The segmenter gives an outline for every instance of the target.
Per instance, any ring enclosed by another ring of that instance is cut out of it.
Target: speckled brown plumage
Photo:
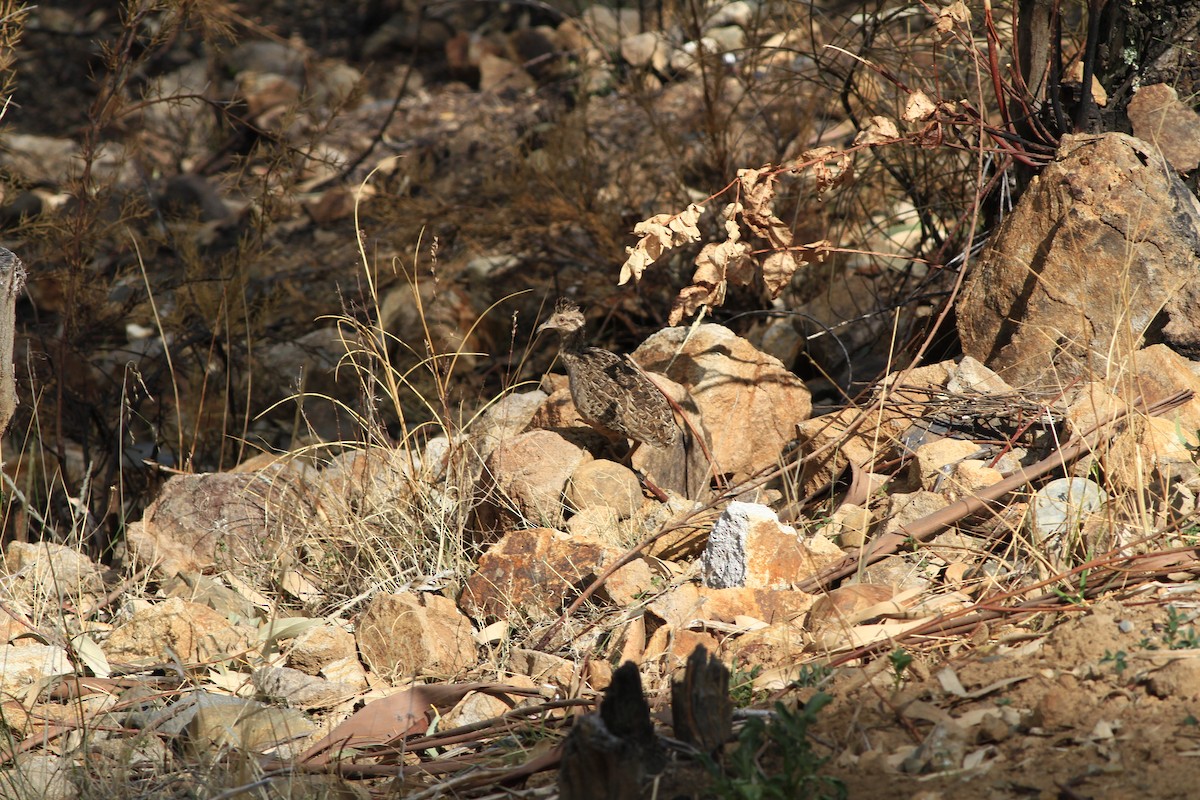
[[[658,447],[666,447],[676,443],[679,434],[670,404],[654,385],[628,361],[612,352],[585,345],[584,316],[577,306],[560,304],[552,316],[537,330],[557,330],[561,340],[560,356],[567,370],[571,395],[580,417],[586,422],[609,436],[621,436]]]

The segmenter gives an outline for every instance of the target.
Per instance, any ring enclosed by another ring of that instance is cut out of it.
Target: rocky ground
[[[261,3],[44,5],[3,16],[9,103],[0,136],[1,242],[24,260],[28,284],[15,300],[18,410],[3,440],[4,574],[0,584],[0,797],[650,797],[1190,797],[1197,748],[1200,392],[1195,128],[1194,8],[1139,55],[1137,81],[1098,69],[1089,109],[1068,69],[1061,87],[1087,132],[1029,131],[996,104],[988,52],[1016,36],[1007,9],[899,5],[712,3],[683,8]],[[583,303],[593,342],[630,356],[672,402],[679,434],[671,445],[630,448],[581,420],[551,340],[534,333],[560,296]]]

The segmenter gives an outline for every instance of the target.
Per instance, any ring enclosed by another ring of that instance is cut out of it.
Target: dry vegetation
[[[1082,3],[1063,4],[1059,27],[1023,31],[1109,90],[1106,105],[1030,85],[1009,67],[1014,39],[1008,3],[751,3],[743,43],[672,69],[635,65],[619,48],[564,49],[516,60],[533,76],[528,90],[481,90],[478,64],[456,58],[453,40],[430,51],[418,40],[371,50],[387,3],[321,4],[144,1],[102,4],[90,12],[0,0],[2,244],[20,255],[31,271],[26,292],[17,300],[17,411],[3,439],[4,542],[52,542],[99,562],[108,570],[99,587],[62,559],[48,575],[22,575],[34,601],[0,604],[27,636],[66,648],[64,673],[107,680],[103,702],[76,681],[41,687],[28,697],[4,699],[0,759],[40,752],[87,753],[70,779],[79,798],[503,796],[502,784],[544,765],[571,717],[563,710],[592,701],[589,685],[621,654],[632,611],[692,576],[665,570],[627,610],[587,603],[605,574],[558,617],[514,620],[476,633],[484,658],[468,677],[497,681],[527,648],[554,652],[577,662],[573,695],[544,699],[472,729],[410,731],[401,703],[449,709],[466,693],[452,686],[418,685],[358,724],[374,757],[332,769],[328,740],[259,758],[251,742],[215,742],[210,750],[178,747],[175,734],[142,726],[103,727],[99,714],[141,710],[146,698],[201,690],[246,694],[250,669],[277,661],[282,643],[320,620],[359,614],[370,597],[412,588],[454,596],[488,543],[479,531],[481,456],[511,431],[491,413],[504,398],[537,385],[554,352],[532,332],[558,295],[607,311],[593,316],[599,340],[623,352],[661,324],[725,323],[765,348],[773,335],[789,344],[774,351],[812,387],[819,413],[847,408],[846,434],[952,405],[957,398],[903,395],[904,376],[880,387],[881,376],[960,354],[953,314],[965,274],[1014,197],[1052,157],[1064,133],[1118,128],[1134,85],[1164,79],[1192,104],[1200,86],[1198,63],[1162,64],[1173,43],[1195,40],[1194,3],[1162,35],[1161,4],[1120,4],[1127,12],[1124,52],[1087,49],[1099,37]],[[1193,552],[1199,532],[1194,503],[1184,513],[1146,499],[1156,495],[1135,451],[1110,452],[1099,434],[1071,452],[1040,439],[1045,462],[1029,466],[1014,483],[1024,485],[1080,459],[1114,495],[1105,531],[1078,531],[1053,550],[1025,535],[1028,504],[997,502],[1001,494],[952,510],[925,530],[884,535],[899,550],[983,509],[965,529],[973,540],[1004,543],[993,563],[1019,564],[1008,574],[967,576],[981,604],[932,620],[940,593],[930,591],[922,625],[892,620],[853,638],[842,632],[788,669],[765,674],[733,664],[738,705],[771,708],[775,715],[738,717],[741,745],[697,779],[714,797],[794,797],[795,785],[812,780],[811,796],[870,796],[873,787],[854,767],[824,763],[805,738],[822,716],[848,728],[857,723],[850,698],[877,699],[866,714],[887,741],[904,740],[910,721],[899,710],[937,680],[942,661],[1044,633],[1054,621],[1120,590],[1175,585],[1128,614],[1165,651],[1194,637],[1188,616],[1162,598],[1190,597],[1191,567],[1165,557]],[[260,469],[285,498],[292,532],[261,547],[221,578],[255,601],[258,637],[199,664],[167,659],[152,672],[108,664],[97,642],[169,581],[136,565],[125,542],[170,475]],[[898,476],[905,465],[883,445],[865,470],[807,483],[820,454],[785,456],[779,465],[715,494],[705,505],[636,520],[625,543],[631,557],[665,542],[695,540],[730,500],[766,487],[797,527],[815,530],[849,497],[872,495],[871,474]],[[517,32],[574,19],[579,42],[600,38],[584,9],[567,3],[495,7],[469,3],[453,18],[477,40],[521,53]],[[728,4],[695,1],[643,9],[641,26],[678,44],[702,39],[708,17]],[[250,40],[292,46],[300,91],[266,80],[242,46]],[[26,799],[48,790],[19,771],[0,771],[0,796]],[[853,559],[806,579],[799,588],[819,593],[856,568]],[[39,690],[57,692],[66,719],[31,719]],[[1107,653],[1106,688],[1124,687],[1130,649]],[[646,677],[651,696],[665,696],[671,668],[653,668]],[[544,773],[515,796],[551,796]],[[1137,408],[1129,425],[1148,426],[1153,409]],[[343,720],[355,706],[337,705],[323,723]],[[1018,447],[1030,427],[998,434]]]

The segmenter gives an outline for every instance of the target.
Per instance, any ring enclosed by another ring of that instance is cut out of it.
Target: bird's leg
[[[633,455],[643,443],[636,440],[630,440],[632,444],[622,461],[635,473],[643,487],[648,491],[660,502],[667,502],[669,498],[666,492],[656,484],[646,475],[635,468],[633,464]]]

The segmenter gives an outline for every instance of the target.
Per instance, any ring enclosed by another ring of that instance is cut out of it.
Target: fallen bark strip
[[[891,533],[885,534],[863,548],[852,551],[840,560],[797,583],[796,588],[809,593],[819,592],[833,582],[900,550],[906,543],[927,541],[957,522],[987,508],[990,504],[1052,470],[1063,467],[1096,448],[1100,434],[1135,411],[1155,416],[1165,413],[1189,401],[1193,392],[1181,391],[1147,407],[1123,411],[1061,446],[1047,457],[1030,466],[1019,469],[1000,481]]]

